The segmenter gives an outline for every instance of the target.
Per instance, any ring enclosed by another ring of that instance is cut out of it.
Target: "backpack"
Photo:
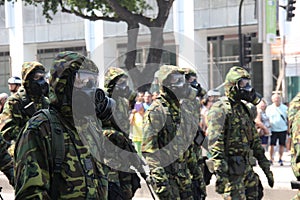
[[[53,199],[57,199],[58,196],[57,187],[59,184],[59,178],[61,170],[62,163],[64,159],[65,153],[63,129],[59,120],[55,114],[56,113],[50,113],[52,112],[48,109],[41,109],[34,115],[38,115],[39,113],[43,113],[47,118],[50,124],[50,127],[52,135],[52,140],[51,145],[53,157],[53,181],[51,185],[51,195]]]

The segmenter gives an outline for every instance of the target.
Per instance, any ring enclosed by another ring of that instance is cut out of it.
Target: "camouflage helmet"
[[[22,77],[22,79],[23,85],[27,79],[29,74],[34,71],[36,70],[40,70],[45,71],[45,70],[44,66],[40,63],[36,61],[31,61],[33,62],[24,62],[22,66],[22,73],[21,71]]]
[[[186,80],[190,78],[192,76],[193,76],[197,77],[197,73],[196,70],[190,67],[183,67],[182,70],[184,70]]]
[[[114,84],[118,79],[119,78],[122,76],[128,76],[126,72],[122,69],[117,67],[110,67],[106,72],[105,74],[104,87],[108,88],[109,87],[113,85],[114,85]]]
[[[76,52],[68,51],[64,51],[66,52],[60,52],[54,59],[52,67],[50,71],[51,78],[54,79],[60,77],[66,69],[68,69],[76,71],[80,70],[87,71],[99,74],[99,70],[97,67],[94,63],[94,62],[87,58],[83,55]]]
[[[233,87],[234,87],[241,78],[246,78],[250,79],[251,78],[249,73],[243,68],[241,67],[235,66],[231,68],[227,74],[225,80],[225,84],[224,89],[225,87],[225,92],[226,96],[228,96],[232,88]]]
[[[50,74],[49,85],[50,85],[49,98],[52,105],[56,104],[59,108],[62,104],[71,106],[71,98],[73,86],[71,87],[65,86],[68,84],[74,84],[69,82],[74,80],[75,73],[81,70],[94,73],[98,75],[99,70],[98,69],[94,62],[87,58],[83,55],[77,52],[65,51],[66,52],[61,52],[57,54],[57,55],[54,59],[52,66],[50,70]],[[67,101],[69,102],[62,102]]]
[[[158,72],[158,76],[157,76],[159,83],[160,84],[164,84],[164,82],[168,77],[171,74],[175,73],[179,73],[184,74],[184,70],[178,67],[179,66],[168,65],[165,65],[161,66]]]

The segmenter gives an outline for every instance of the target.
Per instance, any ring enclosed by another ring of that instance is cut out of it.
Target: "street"
[[[260,175],[261,180],[264,187],[264,200],[287,200],[292,198],[297,192],[296,190],[292,190],[290,185],[290,181],[295,179],[292,171],[290,165],[290,156],[285,151],[283,158],[284,162],[284,166],[280,166],[276,161],[272,166],[271,169],[273,172],[275,181],[274,188],[269,188],[266,177],[262,171],[259,167],[255,167],[255,171]],[[10,200],[14,199],[14,191],[12,187],[8,183],[7,179],[3,173],[0,173],[0,184],[3,189],[2,190],[1,194],[4,200]],[[138,190],[133,200],[150,200],[151,196],[144,182],[142,184],[142,188]],[[209,200],[220,200],[221,196],[217,194],[214,190],[214,186],[215,178],[213,177],[211,184],[207,187],[207,191],[208,195],[206,199]],[[275,160],[279,161],[278,160],[278,156],[275,156]]]

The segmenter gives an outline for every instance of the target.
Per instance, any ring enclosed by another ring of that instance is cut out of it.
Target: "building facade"
[[[58,12],[49,24],[42,14],[42,7],[26,6],[19,1],[14,4],[0,6],[0,87],[1,91],[7,91],[7,79],[12,75],[20,76],[21,66],[24,61],[36,60],[44,64],[48,70],[51,65],[52,59],[57,52],[67,50],[77,51],[88,56],[96,62],[103,74],[106,68],[113,65],[124,67],[127,39],[127,27],[125,23],[116,23],[99,21],[91,22],[70,14]],[[239,65],[239,36],[238,32],[240,0],[213,0],[201,1],[197,0],[191,1],[175,0],[164,30],[164,50],[161,64],[175,64],[181,66],[194,66],[198,73],[199,80],[205,89],[217,88],[223,83],[224,77],[230,67],[234,65]],[[252,76],[252,82],[259,93],[269,95],[276,87],[276,82],[281,66],[281,54],[271,53],[268,58],[272,66],[270,73],[264,73],[264,49],[263,44],[259,43],[258,32],[257,7],[254,0],[244,0],[241,11],[242,34],[248,33],[253,35],[251,42],[252,46],[251,56],[252,60],[248,67]],[[142,69],[145,64],[150,43],[150,33],[147,27],[140,26],[137,47],[137,67]],[[291,73],[290,77],[287,73],[286,80],[288,91],[288,101],[300,88],[299,74]],[[154,9],[146,12],[149,17],[157,15],[157,9],[154,1],[148,1]],[[271,81],[267,90],[264,86],[264,79],[268,76]]]

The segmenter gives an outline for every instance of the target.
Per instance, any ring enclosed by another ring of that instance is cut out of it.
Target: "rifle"
[[[131,160],[134,166],[133,166],[140,175],[145,181],[148,189],[149,190],[151,195],[153,199],[154,200],[156,199],[154,189],[153,189],[149,179],[150,177],[149,172],[147,175],[147,170],[145,170],[145,168],[147,165],[147,163],[138,155],[136,150],[132,144],[130,139],[128,139],[128,144],[129,150],[133,153],[129,154],[131,155]]]
[[[291,181],[291,188],[294,189],[300,189],[300,181]]]

